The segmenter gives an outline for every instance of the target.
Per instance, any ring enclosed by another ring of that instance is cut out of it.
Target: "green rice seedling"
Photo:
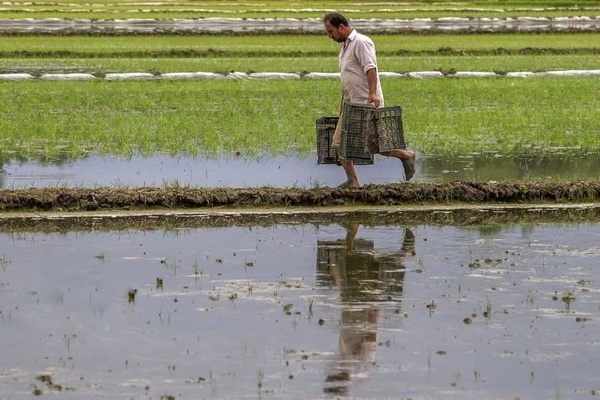
[[[90,73],[101,79],[108,73],[119,72],[150,72],[158,75],[179,72],[199,72],[226,73],[233,71],[248,73],[255,72],[280,72],[304,74],[308,72],[338,72],[337,56],[332,54],[328,56],[294,57],[264,57],[172,58],[4,58],[0,73],[28,73],[37,76],[47,73]],[[486,55],[472,56],[438,55],[426,56],[414,55],[380,56],[378,60],[380,71],[402,73],[418,71],[441,71],[445,73],[459,71],[473,71],[494,72],[501,74],[509,72],[528,71],[535,72],[561,70],[589,70],[600,69],[597,54],[577,54],[568,55],[549,55],[545,54],[523,55]]]
[[[255,157],[265,152],[273,154],[307,154],[315,150],[315,120],[319,117],[338,114],[340,89],[338,80],[312,81],[187,81],[5,82],[0,85],[0,130],[4,133],[0,160],[13,157],[70,159],[94,152],[122,156],[165,154],[171,155],[208,156],[237,153],[244,157]],[[555,150],[594,153],[600,148],[599,121],[595,98],[600,89],[600,80],[596,77],[546,77],[527,79],[499,78],[473,79],[382,79],[387,105],[401,105],[403,113],[404,128],[409,147],[431,154],[460,155],[491,152],[507,155],[552,154]]]
[[[407,80],[382,82],[387,94],[386,103],[403,105],[405,128],[409,143],[428,153],[455,154],[461,145],[469,148],[465,153],[488,152],[494,148],[502,154],[530,154],[551,153],[553,148],[580,150],[595,152],[598,147],[600,138],[598,134],[599,118],[592,99],[599,88],[600,80],[595,77],[569,80],[549,78],[517,80],[500,78],[467,80],[451,79],[429,81]]]
[[[190,36],[154,35],[92,36],[84,35],[62,36],[4,36],[0,42],[0,53],[5,58],[57,58],[182,58],[261,57],[267,58],[313,56],[337,56],[338,47],[328,39],[323,30],[323,34],[307,35],[270,34],[266,35],[198,35]],[[421,55],[425,56],[461,54],[475,55],[520,53],[526,55],[547,53],[574,53],[585,50],[597,53],[599,33],[590,32],[586,33],[548,33],[488,34],[437,34],[433,35],[405,34],[370,34],[376,45],[379,56]]]
[[[162,187],[168,189],[183,189],[190,188],[191,184],[188,182],[183,183],[178,179],[174,179],[173,181],[169,181],[165,180],[162,181]]]

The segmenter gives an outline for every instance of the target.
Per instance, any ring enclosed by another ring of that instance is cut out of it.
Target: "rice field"
[[[204,80],[115,82],[99,79],[93,82],[22,82],[0,81],[0,94],[5,101],[0,106],[0,128],[4,132],[0,157],[45,160],[76,158],[91,154],[131,157],[158,155],[205,157],[243,153],[252,157],[261,154],[297,154],[305,156],[314,150],[315,119],[338,113],[339,83],[335,79],[319,80],[241,82]],[[439,71],[451,77],[459,71],[494,72],[496,77],[445,78],[441,80],[382,78],[387,105],[401,105],[409,147],[423,154],[456,157],[485,153],[536,156],[568,151],[581,155],[597,153],[600,122],[596,98],[600,88],[598,76],[561,77],[557,76],[522,79],[504,78],[505,73],[534,71],[600,70],[599,32],[504,32],[492,34],[371,34],[378,48],[379,69],[383,72]],[[156,75],[177,72],[284,72],[288,73],[337,72],[337,46],[324,35],[285,34],[145,35],[82,34],[4,34],[0,43],[0,73],[28,73],[38,77],[46,73],[88,73],[100,79],[111,73],[149,73]],[[304,2],[300,5],[267,0],[260,5],[243,2],[163,2],[150,5],[134,2],[118,4],[106,0],[92,3],[58,1],[50,3],[6,2],[0,18],[48,18],[83,18],[86,13],[98,18],[134,18],[141,12],[153,19],[186,17],[190,18],[256,16],[263,18],[321,18],[326,10],[340,8],[351,18],[413,18],[415,12],[420,18],[451,17],[473,11],[476,18],[503,14],[503,18],[562,15],[595,16],[596,10],[594,2],[498,3],[468,2],[459,6],[449,3]]]
[[[132,1],[124,2],[97,0],[90,2],[66,0],[58,1],[17,1],[3,2],[0,18],[86,18],[109,19],[138,18],[209,18],[213,17],[262,18],[320,18],[327,10],[343,10],[351,18],[422,18],[459,17],[482,18],[530,16],[541,17],[578,16],[584,15],[598,16],[598,3],[592,0],[572,1],[517,1],[511,0],[494,2],[478,1],[464,1],[459,4],[449,1],[430,2],[426,1],[397,2],[387,1],[360,1],[352,2],[319,0],[296,2],[286,2],[279,0],[266,0],[259,3],[250,1],[236,1],[224,3],[216,0],[191,1],[171,0],[155,2]]]
[[[220,81],[91,82],[21,82],[0,84],[0,94],[5,100],[0,107],[4,147],[26,157],[45,155],[50,158],[64,152],[74,155],[95,151],[104,154],[129,155],[163,153],[174,155],[201,155],[232,154],[240,150],[247,154],[257,154],[264,151],[274,154],[309,153],[314,147],[314,121],[321,116],[336,115],[339,101],[338,80],[314,81]],[[478,79],[386,79],[382,81],[386,90],[388,104],[402,104],[409,146],[431,154],[463,155],[478,152],[497,152],[507,155],[546,153],[558,148],[595,153],[599,147],[600,136],[596,98],[600,85],[598,77],[548,77],[531,79],[498,78]]]
[[[46,396],[68,399],[96,397],[172,399],[179,398],[436,398],[461,399],[593,397],[598,394],[598,283],[600,104],[600,73],[559,76],[558,71],[600,71],[600,31],[585,32],[372,34],[379,51],[379,71],[416,74],[381,76],[387,105],[401,105],[407,145],[417,153],[417,179],[405,183],[397,160],[380,156],[376,164],[361,171],[361,189],[336,189],[343,173],[337,166],[315,164],[315,119],[338,113],[340,93],[339,79],[310,79],[305,72],[337,73],[337,46],[323,34],[129,34],[121,32],[38,33],[0,31],[0,74],[28,76],[21,80],[0,77],[0,337],[0,398]],[[94,20],[204,18],[320,19],[326,10],[341,9],[351,18],[597,18],[600,11],[596,0],[422,1],[216,1],[17,0],[1,2],[0,22],[49,18]],[[242,72],[290,72],[303,75],[294,80],[240,79]],[[162,79],[159,75],[177,72],[216,72],[223,79]],[[45,74],[75,72],[91,75],[86,81],[45,80]],[[148,73],[148,79],[109,79],[111,73]],[[522,77],[509,72],[555,72]],[[460,71],[495,73],[465,77]]]

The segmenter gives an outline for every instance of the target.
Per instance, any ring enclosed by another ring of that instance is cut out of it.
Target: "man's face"
[[[337,28],[334,26],[329,22],[325,22],[324,25],[329,38],[339,43],[345,42],[346,36],[344,32],[344,25],[339,25],[341,26]]]

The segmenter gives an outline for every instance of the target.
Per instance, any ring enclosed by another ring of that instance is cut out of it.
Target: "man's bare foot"
[[[410,180],[414,175],[416,171],[415,162],[416,157],[414,153],[413,152],[407,160],[403,159],[402,162],[404,168],[406,181],[410,181]]]
[[[347,181],[336,187],[339,188],[347,189],[350,188],[358,188],[359,186],[358,184],[354,184],[350,181]]]

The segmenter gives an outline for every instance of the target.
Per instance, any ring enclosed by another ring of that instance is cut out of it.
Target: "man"
[[[342,136],[341,122],[344,103],[371,104],[377,107],[383,107],[384,99],[378,75],[375,47],[373,41],[368,37],[359,33],[350,27],[347,19],[339,13],[328,13],[323,20],[325,29],[329,38],[341,44],[339,60],[342,90],[342,101],[339,114],[340,118],[334,134],[332,146],[339,152]],[[380,152],[381,155],[399,158],[403,164],[406,180],[410,180],[415,172],[415,154],[411,151],[397,149]],[[339,158],[339,160],[347,175],[347,181],[339,186],[356,188],[360,186],[352,160]]]

